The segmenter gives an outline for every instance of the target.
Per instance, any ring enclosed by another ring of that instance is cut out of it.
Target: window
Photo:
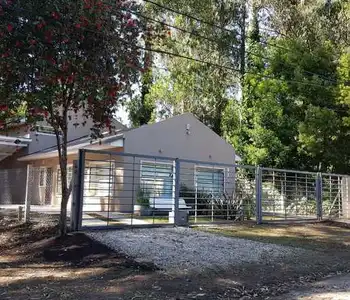
[[[46,168],[40,168],[39,173],[39,186],[41,187],[45,187],[46,185]]]
[[[88,196],[108,196],[110,193],[110,183],[112,186],[113,180],[113,169],[114,165],[109,163],[107,164],[90,165],[89,167],[86,167],[86,172],[87,176],[85,177],[85,181],[86,191],[88,191]]]
[[[39,125],[35,126],[32,130],[37,132],[37,133],[54,134],[55,134],[55,132],[53,128],[53,127],[50,126]],[[62,133],[60,132],[59,132],[60,134]]]
[[[201,167],[197,167],[196,170],[196,178],[197,190],[203,192],[208,193],[212,193],[216,195],[221,195],[224,191],[224,170],[222,169],[210,168]]]
[[[141,185],[141,188],[147,190],[151,193],[152,197],[158,197],[173,198],[173,165],[164,163],[142,162],[141,165],[141,177],[140,181]]]

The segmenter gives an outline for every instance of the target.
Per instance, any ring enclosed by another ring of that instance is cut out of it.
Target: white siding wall
[[[125,132],[124,151],[127,153],[184,159],[195,160],[203,162],[211,162],[227,164],[234,164],[235,158],[235,151],[228,143],[199,121],[191,114],[184,114],[155,124],[143,126],[137,129]],[[119,193],[119,197],[124,200],[121,208],[125,211],[131,211],[132,207],[139,184],[140,171],[139,167],[142,159],[135,159],[134,171],[128,170],[132,167],[131,163],[132,158],[124,158],[124,176],[122,184],[124,188],[123,192]],[[194,188],[194,176],[195,164],[183,163],[180,172],[180,182],[191,188]],[[231,171],[229,184],[225,183],[225,188],[227,192],[232,193],[234,186],[234,172]]]
[[[150,125],[143,126],[137,129],[125,133],[125,140],[124,151],[128,153],[161,156],[178,158],[230,164],[234,164],[235,158],[235,151],[229,144],[198,120],[191,114],[184,114],[161,122]],[[189,127],[189,133],[186,132]]]

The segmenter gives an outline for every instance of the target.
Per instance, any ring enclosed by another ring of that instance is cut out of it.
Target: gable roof
[[[218,161],[221,159],[233,163],[235,155],[235,151],[231,144],[224,139],[203,123],[195,116],[191,113],[185,113],[161,121],[156,123],[144,125],[125,133],[125,146],[124,151],[129,153],[155,155],[162,153],[168,157],[177,157],[186,159],[201,160],[206,160],[208,156],[209,158]],[[196,151],[198,154],[196,157]]]
[[[27,147],[30,142],[33,141],[29,138],[25,137],[10,137],[2,135],[0,135],[0,161],[10,156],[18,150],[16,149]]]
[[[91,142],[91,139],[89,135],[82,136],[69,142],[67,146],[67,154],[69,155],[77,153],[79,149],[109,149],[117,147],[124,147],[124,138],[130,133],[138,131],[142,131],[148,128],[158,127],[165,123],[172,122],[179,120],[184,119],[184,121],[190,119],[196,122],[200,123],[203,129],[212,135],[216,136],[218,142],[223,143],[233,149],[232,145],[230,144],[224,139],[218,135],[207,126],[200,121],[191,113],[185,113],[180,115],[179,115],[151,124],[144,125],[140,127],[136,128],[127,129],[127,127],[116,121],[119,126],[122,125],[122,129],[118,131],[113,135],[106,136],[100,140],[95,140]],[[22,161],[27,161],[40,159],[57,157],[58,153],[57,146],[53,146],[20,158],[17,160]],[[236,155],[235,157],[235,161],[239,161],[242,159]]]
[[[67,155],[76,154],[79,149],[98,149],[100,150],[105,149],[109,149],[123,146],[122,143],[124,131],[121,131],[113,135],[106,136],[99,140],[91,140],[91,137],[88,135],[78,138],[68,142],[67,147]],[[50,147],[32,154],[25,156],[19,158],[18,161],[28,161],[40,159],[50,158],[57,157],[58,155],[57,145]],[[116,142],[121,141],[121,144]]]
[[[128,132],[132,132],[149,128],[162,126],[162,124],[170,122],[175,122],[178,120],[184,119],[184,121],[190,119],[201,125],[203,129],[207,131],[208,133],[213,135],[216,136],[217,140],[224,143],[229,146],[233,148],[233,146],[229,143],[222,137],[220,136],[206,125],[197,118],[193,113],[188,112],[186,113],[185,113],[168,118],[155,123],[143,125],[140,127],[132,129]]]

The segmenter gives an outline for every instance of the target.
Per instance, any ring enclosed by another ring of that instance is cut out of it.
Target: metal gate
[[[350,181],[348,175],[326,174],[230,164],[224,164],[174,158],[81,149],[78,163],[74,168],[74,189],[72,205],[72,228],[77,230],[83,227],[90,228],[104,228],[130,226],[146,226],[185,225],[209,223],[230,223],[240,221],[253,221],[259,223],[286,220],[305,220],[309,221],[345,217],[349,218]]]
[[[316,220],[321,218],[319,209],[321,201],[319,190],[320,186],[319,184],[320,180],[318,174],[314,173],[266,168],[261,168],[262,202],[262,221],[268,221],[291,220]]]
[[[77,172],[77,182],[78,192],[73,201],[77,209],[76,219],[80,227],[98,228],[132,226],[174,225],[174,218],[169,212],[174,212],[175,186],[175,161],[171,158],[159,157],[102,151],[80,150],[79,165]]]
[[[260,174],[259,178],[261,189],[261,221],[265,222],[287,220],[320,220],[337,219],[341,218],[348,213],[349,193],[348,185],[349,181],[349,177],[344,175],[336,174],[330,174],[289,170],[266,168],[260,168]]]

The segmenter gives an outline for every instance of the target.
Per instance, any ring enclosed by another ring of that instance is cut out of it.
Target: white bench
[[[174,200],[171,198],[154,197],[150,197],[150,207],[153,208],[161,210],[168,210],[172,211],[174,208]],[[192,207],[187,206],[185,201],[183,198],[179,198],[179,209],[189,209]]]

